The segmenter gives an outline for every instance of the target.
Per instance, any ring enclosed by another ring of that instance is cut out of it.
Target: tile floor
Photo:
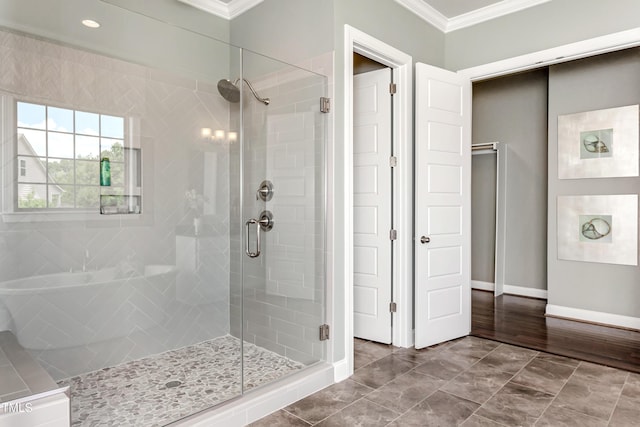
[[[401,349],[362,340],[355,339],[355,371],[353,376],[299,401],[252,424],[253,427],[296,426],[435,426],[494,427],[505,426],[580,426],[640,426],[640,375],[625,371],[474,337],[467,337],[423,350]]]

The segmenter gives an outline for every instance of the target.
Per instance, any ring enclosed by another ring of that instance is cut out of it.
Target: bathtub
[[[33,350],[49,350],[81,346],[125,336],[137,330],[145,330],[162,324],[167,319],[171,303],[175,300],[175,285],[176,267],[169,265],[146,265],[142,273],[129,272],[125,273],[118,267],[86,272],[50,274],[0,282],[0,301],[7,309],[13,321],[14,333],[22,347]]]

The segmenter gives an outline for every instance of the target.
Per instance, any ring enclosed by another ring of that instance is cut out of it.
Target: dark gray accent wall
[[[497,157],[495,153],[483,153],[472,156],[472,227],[471,251],[472,255],[471,280],[490,283],[494,283],[495,277],[496,207],[496,185]]]
[[[565,195],[636,194],[640,191],[640,178],[558,179],[557,152],[557,119],[559,115],[631,105],[640,103],[640,47],[550,67],[549,75],[549,168],[548,283],[548,304],[640,318],[640,267],[608,264],[557,260],[557,224],[556,201],[558,196]]]
[[[477,83],[473,87],[472,143],[499,142],[508,144],[506,201],[507,205],[506,214],[505,285],[546,290],[547,271],[546,260],[547,243],[546,239],[547,191],[547,71],[543,69],[530,72]],[[486,230],[478,230],[476,226],[472,231],[473,248],[472,261],[474,280],[485,280],[489,271],[493,283],[493,259],[486,254],[494,250],[495,234],[487,236]],[[472,189],[494,194],[485,198],[474,194],[473,222],[486,227],[495,217],[485,217],[496,213],[488,204],[495,207],[495,187],[481,185],[474,181]],[[487,162],[480,164],[474,159],[473,179],[480,179],[488,173],[495,173],[495,166]],[[480,167],[491,168],[491,172],[481,171]]]

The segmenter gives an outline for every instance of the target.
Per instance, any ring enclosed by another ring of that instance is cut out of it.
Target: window
[[[124,118],[96,113],[25,102],[17,102],[16,149],[18,176],[16,187],[16,206],[18,210],[98,210],[100,203],[100,158],[108,157],[111,164],[111,194],[122,194],[124,187]]]

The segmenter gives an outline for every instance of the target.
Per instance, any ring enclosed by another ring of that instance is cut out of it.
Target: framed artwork
[[[632,177],[639,176],[639,118],[640,110],[638,105],[627,106],[558,116],[558,179],[565,179],[621,177]]]
[[[638,266],[638,194],[626,195],[563,196],[557,197],[557,240],[558,258],[565,260],[628,265]]]

